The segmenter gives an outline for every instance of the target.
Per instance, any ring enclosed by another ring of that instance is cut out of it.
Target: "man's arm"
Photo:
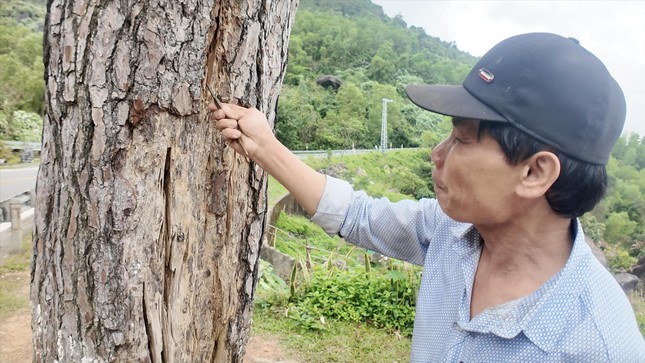
[[[209,108],[214,111],[213,116],[216,121],[216,126],[221,132],[231,147],[237,152],[250,158],[280,182],[293,196],[309,215],[314,215],[318,207],[326,182],[326,177],[313,169],[299,159],[277,140],[268,124],[266,117],[263,113],[253,107],[249,109],[235,105],[223,103],[221,110],[214,104],[210,104]]]

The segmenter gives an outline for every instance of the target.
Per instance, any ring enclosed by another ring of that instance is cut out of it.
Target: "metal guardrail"
[[[30,149],[36,151],[40,151],[41,149],[41,143],[37,142],[12,141],[0,140],[0,145],[6,147],[10,148],[13,150],[19,150]]]
[[[355,155],[368,153],[375,152],[383,152],[383,150],[374,148],[376,149],[358,149],[336,150],[292,150],[292,153],[301,159],[305,159],[308,157],[313,157],[317,158],[322,157],[327,157],[331,153],[332,156]],[[390,148],[385,150],[386,153],[394,151],[403,150],[416,150],[419,148]]]

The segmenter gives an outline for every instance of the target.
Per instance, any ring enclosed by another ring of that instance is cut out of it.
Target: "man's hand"
[[[216,122],[216,126],[222,133],[229,145],[237,152],[249,157],[286,187],[305,210],[311,215],[315,213],[326,183],[326,177],[313,169],[300,160],[278,141],[268,124],[266,116],[255,108],[246,108],[231,104],[222,103],[221,110],[212,102],[208,108],[213,111],[213,116]]]
[[[222,109],[219,109],[213,102],[208,106],[213,112],[213,116],[216,122],[216,128],[221,131],[227,142],[236,152],[249,157],[255,161],[257,157],[261,155],[263,151],[270,147],[272,143],[276,143],[277,141],[268,123],[266,116],[261,112],[254,108],[246,108],[232,104],[222,103]]]

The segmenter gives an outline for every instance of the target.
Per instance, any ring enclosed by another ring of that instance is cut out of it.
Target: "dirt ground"
[[[32,359],[31,328],[30,313],[29,308],[25,308],[20,310],[4,320],[0,320],[0,362],[25,363],[30,363]],[[294,361],[283,361],[286,356],[286,352],[279,344],[278,340],[272,336],[253,335],[247,345],[246,350],[245,363],[253,363],[292,362]],[[15,278],[25,282],[24,285],[18,292],[28,298],[29,292],[29,272],[22,272],[20,273],[12,274],[11,278]]]

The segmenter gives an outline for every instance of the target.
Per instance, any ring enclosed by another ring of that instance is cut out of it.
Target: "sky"
[[[583,47],[590,51],[600,59],[620,85],[625,95],[627,110],[624,134],[634,132],[645,137],[645,1],[640,0],[622,1],[536,1],[493,1],[403,0],[371,0],[381,6],[389,17],[400,15],[407,24],[424,28],[427,34],[449,42],[455,42],[458,49],[479,57],[500,41],[514,35],[531,32],[550,32],[577,39]]]

